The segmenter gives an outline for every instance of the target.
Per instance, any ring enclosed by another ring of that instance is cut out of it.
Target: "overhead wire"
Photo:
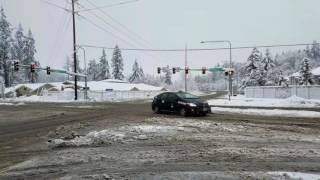
[[[111,4],[103,6],[92,8],[80,10],[77,12],[86,12],[96,10],[100,10],[105,8],[112,7],[116,6],[123,5],[136,2],[140,0],[130,0],[128,1],[124,1],[119,3]]]
[[[104,29],[105,32],[106,30],[108,34],[109,33],[117,39],[119,39],[123,41],[128,44],[130,44],[134,47],[138,47],[142,45],[142,48],[143,47],[142,43],[137,41],[131,37],[132,36],[124,32],[120,29],[119,28],[114,26],[110,23],[105,20],[107,19],[105,19],[93,12],[87,12],[94,16],[100,20],[106,25],[109,27],[113,28],[112,29],[122,33],[132,42],[130,42],[122,38],[118,35],[117,35],[106,29],[98,25],[97,24],[82,15],[81,16],[78,12],[78,15],[88,21],[91,21],[90,23],[93,24],[95,24],[95,26],[99,26],[100,29]],[[161,59],[150,54],[144,54],[156,59],[161,60]],[[77,3],[80,7],[84,8],[83,4]],[[138,45],[138,46],[135,45],[139,44]]]
[[[290,47],[305,46],[312,45],[315,43],[297,43],[293,44],[283,44],[265,45],[250,46],[246,46],[232,47],[231,49],[235,50],[244,49],[262,48],[266,48],[285,47]],[[161,52],[183,52],[186,50],[184,49],[148,49],[130,48],[120,48],[121,50],[126,51],[142,51]],[[189,51],[214,51],[225,50],[229,50],[230,48],[225,47],[223,48],[191,48],[187,50]],[[113,49],[115,48],[103,46],[99,46],[83,44],[82,47],[95,48]],[[316,44],[320,44],[320,43],[316,43]]]
[[[57,46],[59,39],[59,37],[63,28],[66,24],[68,20],[68,18],[65,18],[65,17],[67,13],[68,12],[64,12],[60,18],[58,22],[59,23],[58,26],[57,30],[54,36],[55,36],[54,40],[54,44],[53,42],[52,47],[49,54],[49,61],[50,63],[53,57],[53,55],[56,51],[58,46]],[[65,7],[66,8],[68,4],[66,2]],[[61,22],[63,23],[60,23]]]
[[[41,0],[39,1],[55,7],[66,11],[69,12],[71,12],[71,10],[63,7],[51,2],[45,0]]]

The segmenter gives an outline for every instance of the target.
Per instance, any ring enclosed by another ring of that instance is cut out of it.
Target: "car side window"
[[[170,102],[174,102],[178,100],[178,97],[174,94],[169,94],[168,97],[168,101]]]
[[[168,93],[165,93],[161,95],[160,99],[162,100],[166,100],[168,96]]]

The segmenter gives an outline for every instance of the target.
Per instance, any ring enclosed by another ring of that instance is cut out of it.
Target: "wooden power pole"
[[[76,35],[75,18],[75,9],[74,4],[76,0],[72,0],[72,8],[73,24],[73,48],[74,54],[73,52],[74,60],[74,73],[77,73],[77,60],[76,43]],[[78,100],[78,93],[77,89],[78,91],[77,80],[77,75],[74,75],[75,97],[75,98],[73,99]]]

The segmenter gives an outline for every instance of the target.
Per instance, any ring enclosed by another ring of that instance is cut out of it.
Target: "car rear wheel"
[[[156,105],[153,109],[154,113],[159,114],[160,112],[160,108],[157,106]]]
[[[179,112],[181,116],[187,117],[185,116],[187,116],[187,112],[186,112],[185,108],[182,108]]]

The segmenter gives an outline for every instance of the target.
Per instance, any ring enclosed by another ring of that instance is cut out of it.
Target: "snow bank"
[[[282,176],[287,178],[285,179],[293,178],[293,179],[310,180],[319,180],[320,178],[320,174],[301,173],[299,172],[268,172],[267,174],[278,176]]]
[[[272,109],[274,110],[258,109],[248,109],[232,108],[228,108],[212,107],[211,109],[212,113],[228,113],[243,114],[250,115],[269,116],[287,117],[291,117],[310,118],[316,118],[320,117],[320,112],[310,111],[304,111],[288,110]]]
[[[260,107],[295,107],[299,108],[300,107],[307,108],[320,107],[320,100],[311,100],[305,99],[295,96],[285,99],[277,99],[257,98],[246,98],[243,96],[238,96],[236,97],[232,97],[231,102],[227,99],[218,99],[210,100],[208,101],[209,105],[218,106],[239,106]]]

